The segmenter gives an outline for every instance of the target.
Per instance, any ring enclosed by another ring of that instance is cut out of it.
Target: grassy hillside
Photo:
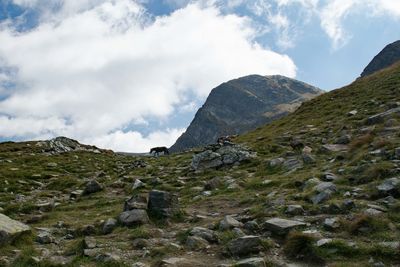
[[[287,266],[292,263],[301,266],[388,266],[400,264],[399,232],[400,228],[400,207],[397,188],[385,196],[376,188],[387,179],[400,176],[400,151],[395,150],[400,146],[400,115],[394,114],[377,123],[368,122],[368,117],[400,106],[400,71],[400,64],[357,81],[347,87],[327,93],[303,104],[295,113],[237,138],[234,142],[243,144],[257,152],[257,157],[233,166],[196,171],[190,168],[193,152],[158,158],[125,156],[104,151],[97,153],[82,151],[53,154],[45,152],[34,142],[0,144],[0,212],[31,226],[33,232],[0,248],[0,265],[23,266],[52,266],[64,263],[70,266],[263,266],[259,265],[241,265],[240,260],[252,257],[262,258],[267,266]],[[129,228],[118,224],[111,234],[101,233],[104,220],[117,217],[123,210],[124,200],[135,194],[145,195],[154,189],[177,193],[182,211],[168,220],[152,217],[150,223]],[[306,226],[293,230],[288,235],[278,235],[264,227],[265,221],[276,217],[305,222]],[[241,235],[255,235],[262,241],[256,251],[236,256],[229,248]],[[91,178],[103,184],[104,190],[74,199],[70,197],[72,191],[83,188]],[[189,234],[194,227],[205,227],[217,236],[218,242],[208,242],[194,238]],[[313,203],[317,186],[328,179],[335,188],[321,203]],[[224,230],[219,223],[227,214],[244,223],[235,228]],[[38,242],[37,235],[45,230],[50,231],[53,241],[46,244]],[[327,151],[324,146],[343,142],[338,152]],[[136,190],[132,187],[137,178],[146,184]],[[298,205],[295,212],[288,212],[290,205]],[[171,258],[179,258],[181,263],[171,264]],[[131,265],[139,261],[144,265]]]

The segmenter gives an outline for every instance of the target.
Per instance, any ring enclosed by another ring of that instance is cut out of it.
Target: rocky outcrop
[[[81,144],[77,141],[66,137],[61,137],[61,136],[50,140],[37,142],[36,145],[37,146],[42,148],[44,152],[52,154],[57,154],[74,151],[86,151],[96,153],[101,153],[107,151],[98,148],[94,146],[85,145]]]
[[[214,143],[220,136],[241,134],[261,126],[285,115],[295,110],[301,103],[314,97],[323,92],[319,89],[299,81],[278,75],[270,76],[251,75],[224,83],[212,90],[204,105],[199,109],[190,125],[186,131],[176,142],[170,149],[173,152],[177,152]]]
[[[392,65],[400,60],[400,40],[387,45],[378,55],[376,55],[373,59],[367,66],[362,73],[361,76],[362,77],[372,74],[378,71],[388,67]]]
[[[178,196],[175,194],[163,191],[155,190],[149,191],[148,211],[153,215],[165,218],[171,217],[178,213],[179,211],[179,205]]]
[[[20,222],[14,220],[5,215],[1,214],[0,215],[0,245],[3,245],[11,242],[20,236],[26,233],[30,232],[30,227]]]
[[[206,150],[193,156],[191,165],[192,169],[196,170],[200,170],[212,168],[217,168],[226,165],[230,165],[254,158],[256,154],[239,145],[216,145]]]

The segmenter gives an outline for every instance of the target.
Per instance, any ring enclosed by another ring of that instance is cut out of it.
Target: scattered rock
[[[322,146],[320,150],[323,153],[331,153],[340,152],[344,152],[348,150],[348,146],[347,145],[339,144],[326,144]]]
[[[225,216],[223,220],[219,222],[219,229],[223,231],[232,229],[238,227],[242,227],[243,225],[243,224],[232,217],[233,216],[228,215],[226,216]]]
[[[282,166],[285,161],[285,159],[283,158],[275,158],[277,159],[273,159],[268,162],[269,167],[274,168]]]
[[[261,226],[265,229],[270,231],[275,234],[279,235],[283,235],[287,234],[290,230],[300,227],[304,226],[307,224],[306,223],[298,221],[278,218],[275,218],[268,220]]]
[[[328,172],[324,173],[322,176],[322,180],[330,182],[337,180],[338,178],[335,174]]]
[[[151,245],[151,244],[147,239],[141,238],[136,238],[138,239],[134,239],[132,244],[134,248],[138,249],[142,249],[148,247],[152,246]]]
[[[297,216],[295,215],[300,215],[304,214],[304,210],[302,206],[300,205],[289,205],[286,210],[286,213],[290,215]]]
[[[145,210],[137,209],[132,210],[123,212],[119,215],[119,220],[123,225],[128,226],[133,226],[138,225],[145,224],[149,222],[149,219],[147,214]]]
[[[91,237],[85,237],[84,240],[84,247],[87,249],[93,249],[97,247],[97,242],[95,238]]]
[[[140,180],[141,179],[136,179],[132,187],[133,190],[141,188],[146,186],[147,185]]]
[[[353,110],[349,112],[348,111],[348,116],[354,116],[359,112],[357,110]]]
[[[261,247],[261,238],[258,236],[244,236],[239,238],[238,238],[230,242],[227,247],[229,252],[234,255],[237,256],[244,256],[248,255],[252,253],[257,253],[260,251]]]
[[[40,232],[36,237],[36,242],[37,242],[41,244],[47,244],[54,243],[55,239],[54,238],[49,232],[43,231],[44,232]]]
[[[382,214],[384,212],[371,208],[368,209],[363,212],[367,215],[372,216],[377,216]]]
[[[101,184],[95,180],[92,180],[87,183],[85,188],[83,192],[84,195],[86,195],[98,192],[102,190],[103,190],[103,188]]]
[[[391,195],[397,197],[395,196],[399,196],[400,192],[400,179],[398,178],[389,178],[391,179],[386,179],[381,185],[377,186],[378,191],[381,196],[386,196]]]
[[[239,261],[235,264],[234,263],[234,267],[266,267],[266,264],[264,259],[259,257],[252,257],[254,258],[250,258]]]
[[[178,213],[179,211],[179,206],[178,195],[174,194],[168,192],[155,190],[151,190],[149,194],[148,211],[157,216],[166,217],[171,217]]]
[[[337,189],[336,185],[331,182],[322,182],[320,183],[314,187],[314,190],[320,193],[322,192],[329,191],[333,192],[337,191]]]
[[[125,201],[124,206],[124,211],[127,211],[135,209],[147,209],[148,203],[147,196],[137,195],[132,196],[132,197]]]
[[[30,232],[30,227],[20,222],[14,220],[5,215],[1,214],[0,215],[0,245],[3,245],[11,242],[19,237],[24,234]]]
[[[190,231],[190,235],[200,237],[206,240],[211,243],[218,243],[218,237],[215,232],[209,229],[201,227],[195,227]]]
[[[329,238],[325,238],[323,239],[318,240],[316,245],[318,246],[316,247],[321,247],[330,243],[334,240]]]
[[[385,112],[374,115],[368,118],[366,122],[368,124],[366,125],[371,125],[381,123],[385,120],[384,119],[392,115],[398,113],[396,114],[400,113],[400,108],[393,108],[395,109],[390,109]]]
[[[198,236],[188,236],[186,240],[186,245],[190,250],[194,251],[198,250],[202,250],[206,248],[207,248],[208,244],[209,245],[207,241],[204,239]]]
[[[347,134],[345,134],[336,139],[335,143],[337,144],[346,145],[350,143],[351,141],[351,135]]]
[[[222,182],[220,178],[218,177],[216,177],[208,181],[207,182],[204,187],[204,190],[208,190],[211,191],[216,189],[223,184],[222,183]]]
[[[325,218],[323,225],[326,229],[331,231],[336,229],[340,227],[340,223],[338,219],[339,218],[327,218],[326,220]]]
[[[102,227],[102,232],[104,235],[112,233],[112,231],[116,228],[117,224],[117,220],[113,219],[115,218],[110,218],[108,219],[104,222],[104,223]]]
[[[78,199],[83,195],[84,191],[82,190],[74,190],[76,191],[72,191],[70,194],[70,199],[74,199],[74,200]]]

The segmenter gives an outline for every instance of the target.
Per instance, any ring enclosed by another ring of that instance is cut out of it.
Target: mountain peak
[[[373,59],[367,66],[362,73],[361,76],[362,77],[369,75],[388,67],[400,60],[400,40],[398,40],[388,45],[377,55],[373,58]]]

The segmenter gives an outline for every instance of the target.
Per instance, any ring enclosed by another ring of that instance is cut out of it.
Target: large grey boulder
[[[384,119],[389,117],[395,114],[400,114],[400,107],[396,108],[390,109],[386,111],[372,116],[367,119],[366,123],[369,125],[371,125],[381,123],[385,120]]]
[[[287,234],[290,230],[300,227],[302,227],[306,225],[306,223],[298,221],[279,218],[273,218],[269,220],[268,220],[263,224],[263,228],[270,231],[275,234],[279,235],[283,235]]]
[[[137,210],[133,210],[122,212],[119,216],[119,220],[121,223],[122,224],[126,226],[132,226],[145,224],[149,222],[149,219],[146,211],[145,210],[135,209]]]
[[[217,145],[217,149],[213,150],[209,149],[193,156],[191,165],[192,169],[196,170],[200,170],[220,167],[226,165],[230,165],[244,161],[255,157],[255,153],[251,152],[243,147],[239,145],[225,145],[221,146]]]
[[[20,236],[31,231],[30,227],[22,223],[12,219],[5,215],[1,214],[0,215],[0,245],[3,245],[11,242]]]
[[[261,238],[258,236],[244,236],[233,240],[229,243],[228,244],[227,248],[230,253],[236,256],[244,256],[248,255],[252,253],[257,253],[260,251],[261,247]]]
[[[178,196],[175,194],[163,191],[155,190],[153,190],[149,192],[149,194],[148,209],[150,213],[156,216],[164,217],[164,218],[173,216],[179,212],[179,205]]]

